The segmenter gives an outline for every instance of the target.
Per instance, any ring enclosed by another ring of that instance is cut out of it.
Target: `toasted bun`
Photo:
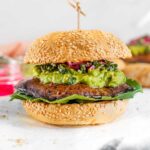
[[[118,117],[125,111],[127,104],[128,101],[126,100],[120,100],[116,101],[104,101],[95,103],[77,104],[52,104],[40,103],[36,102],[34,103],[27,101],[23,102],[25,109],[29,115],[38,120],[46,123],[58,125],[88,125],[101,124],[113,121],[114,120]]]
[[[73,30],[75,31],[61,32],[56,32],[48,34],[38,39],[34,42],[31,45],[27,51],[25,56],[24,63],[37,64],[59,63],[69,62],[73,62],[90,61],[99,60],[103,59],[110,60],[118,58],[127,58],[131,56],[131,53],[127,46],[121,41],[113,35],[112,34],[101,31],[95,30]]]
[[[134,64],[130,63],[132,64],[127,64],[124,70],[123,70],[126,75],[131,78],[136,80],[144,87],[150,88],[150,64],[146,63],[132,63]]]

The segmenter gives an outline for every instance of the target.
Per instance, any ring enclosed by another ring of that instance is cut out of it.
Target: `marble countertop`
[[[27,116],[22,106],[20,101],[9,102],[9,97],[1,97],[0,100],[0,150],[32,150],[34,149],[39,150],[43,149],[60,150],[96,150],[124,150],[128,149],[137,150],[141,150],[150,149],[150,90],[145,89],[143,94],[137,94],[135,98],[131,100],[128,106],[126,113],[116,121],[112,123],[101,125],[94,126],[72,127],[63,127],[48,125],[34,120]]]

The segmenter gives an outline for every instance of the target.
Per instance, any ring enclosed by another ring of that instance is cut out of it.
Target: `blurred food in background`
[[[133,57],[129,59],[125,60],[128,62],[135,62],[135,63],[139,62],[146,63],[150,63],[150,36],[147,35],[133,40],[131,40],[131,41],[128,45],[132,53]]]
[[[114,63],[118,65],[119,70],[124,70],[126,64],[123,60],[119,59],[116,59],[112,61],[114,62]]]
[[[22,63],[20,67],[22,68],[20,68],[22,73],[23,77],[28,78],[32,76],[33,75],[33,71],[34,65],[30,64],[24,64]]]
[[[144,36],[131,40],[128,45],[132,53],[133,57],[125,60],[125,61],[127,64],[124,70],[125,74],[129,77],[138,81],[142,84],[143,87],[147,87],[150,88],[150,35],[145,35],[147,36]]]
[[[12,58],[16,58],[24,56],[25,50],[29,44],[28,42],[17,42],[9,44],[0,45],[0,55],[3,56],[7,56]]]
[[[28,68],[31,68],[26,66],[22,64],[23,60],[23,57],[26,49],[28,45],[28,43],[16,42],[16,43],[5,45],[1,45],[0,48],[0,96],[4,96],[12,94],[14,91],[14,85],[18,83],[18,81],[22,79],[24,75],[25,73],[25,75],[29,74]]]

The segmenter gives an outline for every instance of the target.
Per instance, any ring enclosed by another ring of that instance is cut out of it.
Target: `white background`
[[[19,40],[29,41],[48,32],[59,30],[63,30],[76,29],[76,14],[74,10],[68,5],[67,0],[0,0],[0,44],[3,43],[13,42]],[[86,12],[87,16],[82,18],[82,29],[101,29],[112,32],[118,36],[125,41],[127,41],[132,38],[138,35],[141,35],[146,33],[150,33],[150,0],[81,0],[82,8]]]

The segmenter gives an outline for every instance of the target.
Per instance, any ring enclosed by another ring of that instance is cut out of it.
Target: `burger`
[[[140,83],[141,83],[143,87],[145,87],[150,88],[150,36],[146,35],[133,40],[128,44],[129,48],[130,49],[133,56],[132,58],[125,59],[125,62],[127,62],[127,64],[125,68],[124,69],[125,74],[129,77],[136,80]]]
[[[137,92],[141,92],[142,90],[141,86],[136,81],[126,78],[123,72],[118,70],[117,65],[110,60],[121,58],[127,58],[131,56],[131,53],[127,46],[112,34],[97,30],[74,30],[72,31],[58,32],[50,33],[34,41],[27,51],[24,59],[24,63],[34,65],[33,70],[33,77],[19,82],[16,86],[16,93],[13,94],[11,100],[18,99],[22,101],[25,109],[30,116],[40,121],[51,124],[60,125],[90,125],[106,123],[114,120],[118,117],[125,111],[129,98],[132,98]]]

